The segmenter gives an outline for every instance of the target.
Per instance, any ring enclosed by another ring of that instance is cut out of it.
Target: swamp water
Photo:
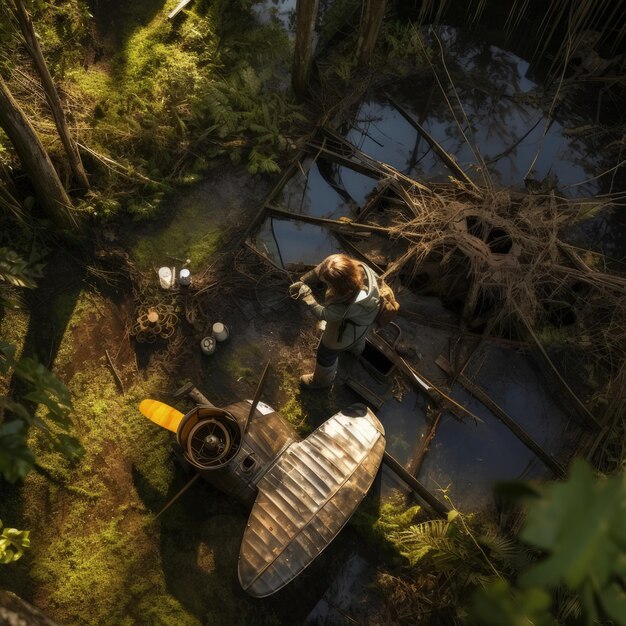
[[[450,71],[465,115],[458,126],[438,86],[408,79],[393,83],[390,96],[372,96],[361,103],[352,126],[346,129],[345,138],[366,154],[420,180],[445,180],[451,173],[395,105],[413,115],[477,182],[483,183],[486,176],[493,185],[523,188],[527,171],[538,181],[551,176],[571,195],[591,196],[601,190],[595,176],[601,166],[601,156],[592,154],[565,130],[585,121],[574,117],[548,121],[536,84],[527,77],[528,63],[511,53],[484,43],[457,41],[457,32],[446,28],[443,38],[448,49]],[[447,488],[456,506],[468,511],[492,505],[492,483],[499,479],[527,478],[547,474],[543,463],[478,401],[456,385],[450,395],[484,420],[479,424],[463,423],[445,414],[418,477],[433,490]],[[558,454],[564,446],[559,434],[565,431],[569,420],[544,387],[531,361],[510,351],[482,349],[481,365],[469,376],[486,387],[494,399],[551,454]],[[294,175],[275,196],[270,204],[293,213],[333,219],[351,216],[364,202],[378,181],[344,166],[304,157]],[[325,227],[284,218],[267,217],[251,240],[277,265],[314,264],[329,254],[343,250],[342,243]],[[409,394],[400,402],[390,397],[376,413],[387,430],[389,450],[403,463],[408,463],[428,429],[423,409],[415,410],[415,394]],[[446,346],[429,347],[417,337],[413,348],[431,363]],[[487,168],[477,165],[478,158],[482,158]]]
[[[455,30],[444,31],[450,70],[456,89],[453,115],[437,84],[407,80],[395,82],[386,93],[370,96],[360,104],[354,123],[345,130],[345,138],[364,153],[422,181],[448,180],[449,171],[396,105],[416,118],[476,182],[523,189],[525,177],[539,184],[547,178],[570,197],[591,197],[604,191],[602,155],[578,139],[571,129],[589,122],[573,109],[563,106],[553,118],[537,84],[527,76],[529,64],[512,53],[483,42],[459,42]],[[493,483],[502,480],[550,477],[550,470],[501,421],[457,383],[449,394],[483,421],[460,420],[445,412],[416,478],[441,499],[443,489],[454,505],[465,512],[493,508]],[[567,457],[581,433],[578,423],[557,405],[533,362],[523,353],[484,341],[467,362],[465,374],[478,385],[555,459]],[[333,219],[354,215],[376,185],[376,181],[347,167],[306,157],[297,171],[272,201],[272,205],[293,213]],[[267,217],[251,241],[278,265],[315,264],[325,256],[343,249],[341,241],[324,227],[283,218]],[[388,451],[409,467],[429,428],[424,399],[412,390],[397,401],[390,393],[376,412],[387,432]],[[368,578],[361,557],[347,564],[310,615],[309,623],[332,623],[342,615],[357,614],[365,593],[353,581]],[[434,332],[426,325],[416,332],[413,346],[426,364],[445,352],[450,342],[423,341],[424,334]],[[383,466],[382,498],[402,487],[390,470]]]

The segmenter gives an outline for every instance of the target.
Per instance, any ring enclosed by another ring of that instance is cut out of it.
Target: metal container
[[[213,335],[218,342],[225,341],[229,337],[229,333],[228,329],[222,322],[217,322],[213,324],[212,331]]]
[[[207,355],[211,355],[215,352],[216,348],[216,339],[212,336],[207,336],[202,339],[200,343],[201,351],[202,349],[203,354]]]
[[[181,269],[179,275],[179,282],[180,286],[189,286],[191,282],[191,278],[190,271],[189,269]]]

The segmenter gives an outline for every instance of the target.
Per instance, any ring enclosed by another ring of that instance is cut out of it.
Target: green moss
[[[23,310],[8,309],[3,311],[0,317],[0,337],[2,340],[12,344],[16,347],[16,358],[20,356],[24,347],[24,343],[28,329],[29,321],[29,316],[27,312]],[[3,380],[0,380],[0,390],[2,387]]]
[[[71,362],[74,354],[74,335],[71,331],[76,328],[90,315],[97,311],[103,300],[94,294],[87,291],[81,291],[77,297],[76,292],[67,292],[56,296],[50,302],[50,314],[49,321],[54,334],[62,333],[62,338],[55,359],[55,370],[65,367]]]
[[[256,384],[257,378],[260,374],[260,364],[263,358],[263,354],[259,346],[252,344],[236,344],[231,350],[226,353],[223,365],[231,378],[237,382],[244,380],[251,384]]]
[[[184,208],[175,215],[167,227],[152,235],[141,238],[132,249],[132,255],[139,266],[145,269],[166,264],[180,265],[170,257],[190,260],[191,268],[202,268],[218,249],[221,237],[221,230],[216,228],[212,218],[203,213],[203,207],[199,205],[193,205]]]
[[[67,74],[67,80],[75,85],[85,95],[96,100],[104,97],[105,94],[112,92],[114,87],[112,78],[110,74],[100,67],[94,66],[84,67],[78,66],[71,69]]]
[[[300,435],[304,437],[312,432],[313,426],[316,422],[311,417],[309,410],[309,405],[305,405],[301,402],[299,379],[300,372],[295,372],[291,369],[279,366],[276,371],[279,377],[279,388],[282,394],[286,399],[278,408],[278,412],[297,430]]]

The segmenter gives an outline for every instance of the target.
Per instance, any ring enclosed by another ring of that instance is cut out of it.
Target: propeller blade
[[[248,427],[251,419],[254,414],[264,388],[266,380],[271,359],[267,363],[265,367],[255,393],[248,416],[247,416],[244,428],[244,433],[247,433]]]
[[[155,520],[175,502],[178,498],[184,494],[187,490],[201,475],[197,473],[174,495],[158,513],[154,516],[153,520]]]
[[[160,401],[149,399],[145,399],[140,403],[139,408],[140,412],[146,417],[160,426],[176,433],[178,426],[184,416],[185,415],[176,409]]]

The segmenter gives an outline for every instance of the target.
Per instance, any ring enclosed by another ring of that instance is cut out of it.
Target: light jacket
[[[377,276],[374,271],[364,264],[360,264],[365,274],[365,287],[356,296],[346,300],[332,300],[322,305],[311,295],[304,299],[304,301],[317,319],[326,321],[326,327],[322,335],[322,342],[327,348],[335,350],[346,350],[363,338],[376,319],[379,308],[379,290]],[[302,281],[311,284],[319,282],[319,265],[301,278]]]

